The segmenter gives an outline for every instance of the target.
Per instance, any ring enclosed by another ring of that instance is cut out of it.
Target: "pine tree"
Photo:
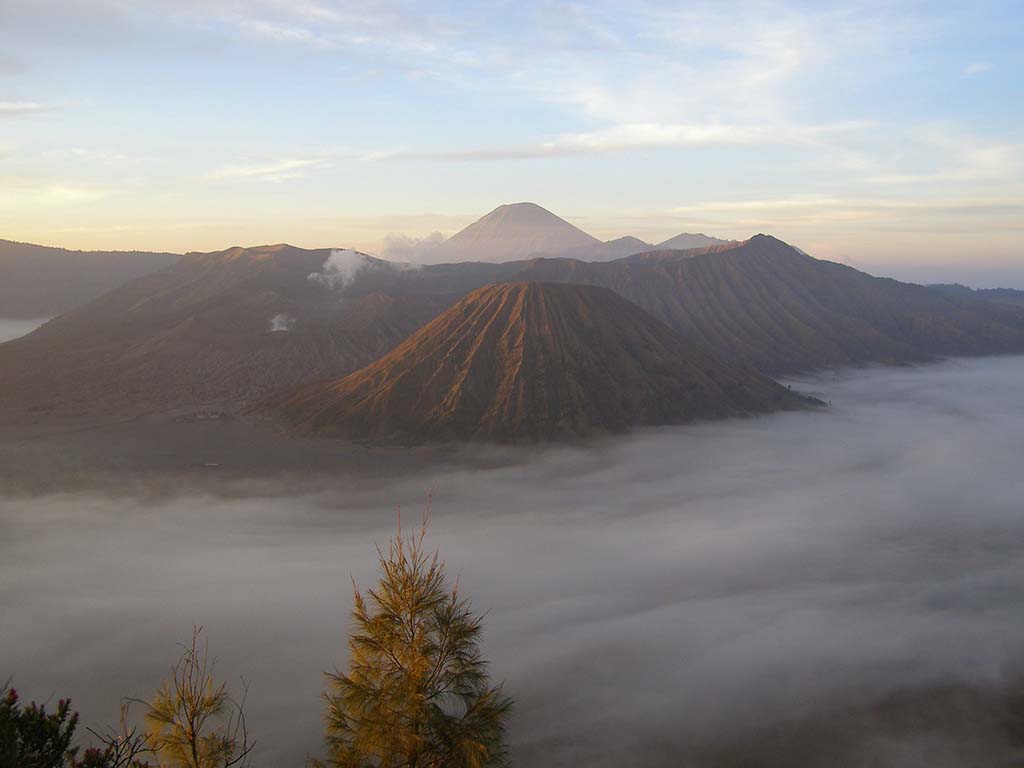
[[[458,594],[458,585],[447,589],[444,563],[424,549],[425,524],[416,536],[404,540],[400,532],[390,540],[386,555],[378,549],[381,579],[365,598],[354,585],[353,630],[349,640],[350,662],[348,673],[328,674],[326,723],[327,765],[333,768],[489,768],[506,765],[504,728],[512,703],[499,686],[492,686],[479,647],[483,621]]]
[[[244,697],[238,702],[230,696],[225,683],[216,681],[213,673],[215,662],[209,655],[206,645],[199,642],[201,627],[194,628],[191,646],[185,646],[181,658],[172,669],[170,678],[162,684],[152,700],[145,704],[146,744],[160,768],[228,768],[245,766],[253,746],[247,735],[244,712]]]

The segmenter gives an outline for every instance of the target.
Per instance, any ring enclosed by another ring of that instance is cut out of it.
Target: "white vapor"
[[[21,102],[0,101],[0,117],[11,117],[41,113],[54,108],[48,105],[36,102]]]
[[[401,234],[388,234],[384,239],[381,249],[381,254],[384,258],[413,263],[429,263],[437,261],[443,254],[445,238],[441,232],[436,231],[423,238],[416,238]]]
[[[419,268],[415,264],[375,259],[363,253],[349,249],[334,249],[319,272],[308,274],[308,280],[335,291],[342,291],[353,283],[361,273],[366,271],[393,270],[402,271]]]
[[[322,285],[332,290],[342,290],[354,281],[359,272],[366,268],[370,261],[369,257],[359,252],[348,249],[334,249],[324,264],[320,272],[315,272],[308,275],[308,280]]]
[[[296,322],[295,318],[284,313],[279,313],[270,319],[270,332],[287,332],[292,330]]]

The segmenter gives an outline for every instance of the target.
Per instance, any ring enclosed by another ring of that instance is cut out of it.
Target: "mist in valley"
[[[406,529],[416,524],[431,494],[430,540],[486,620],[483,651],[517,703],[511,726],[512,764],[524,766],[717,765],[867,765],[884,758],[905,765],[1000,764],[1020,749],[1005,716],[1014,711],[1024,632],[1024,358],[992,358],[914,367],[849,370],[792,380],[793,387],[832,403],[827,409],[636,433],[628,439],[579,447],[451,452],[401,465],[320,440],[308,474],[212,473],[182,468],[164,454],[143,472],[113,463],[94,487],[64,483],[67,457],[58,441],[11,446],[60,492],[2,474],[10,489],[0,500],[0,622],[3,668],[26,698],[72,697],[87,726],[115,720],[120,696],[147,696],[157,687],[194,623],[204,625],[223,678],[249,681],[249,725],[257,738],[256,765],[297,766],[320,749],[323,672],[344,664],[352,582],[369,587],[376,576],[375,547],[393,533],[398,509]],[[306,443],[276,442],[282,457]],[[899,698],[910,696],[914,715],[905,718]],[[799,734],[779,748],[778,733]],[[210,457],[197,454],[183,461],[200,465]]]

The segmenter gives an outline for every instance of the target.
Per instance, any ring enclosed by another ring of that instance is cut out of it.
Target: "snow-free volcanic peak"
[[[535,255],[554,254],[583,246],[599,245],[600,241],[535,203],[523,202],[500,206],[454,235],[444,244],[445,256],[451,260],[490,261],[503,261],[524,258]]]
[[[496,284],[476,290],[376,362],[344,378],[312,385],[270,403],[265,410],[298,433],[376,441],[466,440],[533,441],[622,432],[634,426],[670,424],[801,407],[806,401],[752,370],[726,363],[697,348],[639,307],[607,289],[594,286],[530,282]]]

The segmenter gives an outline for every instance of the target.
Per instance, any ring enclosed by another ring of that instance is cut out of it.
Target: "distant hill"
[[[646,251],[652,250],[654,246],[635,237],[627,236],[613,240],[580,246],[555,254],[547,254],[551,256],[556,256],[560,258],[570,258],[585,261],[610,261]]]
[[[1024,290],[1020,290],[1004,288],[986,289],[975,289],[959,284],[936,284],[928,286],[934,290],[962,299],[980,299],[1000,304],[1024,307]]]
[[[505,261],[540,254],[561,253],[574,248],[600,245],[600,241],[535,203],[524,202],[500,206],[454,235],[442,244],[441,251],[446,259],[461,261]]]
[[[556,254],[548,254],[548,257],[567,258],[593,262],[607,262],[630,257],[637,259],[664,257],[648,257],[647,254],[660,254],[671,253],[676,255],[682,251],[688,251],[695,255],[699,253],[709,252],[713,249],[733,248],[737,243],[701,235],[681,234],[661,244],[653,245],[633,236],[627,236],[594,245],[581,246]]]
[[[303,434],[405,442],[454,439],[541,440],[621,432],[639,424],[654,425],[766,412],[806,405],[805,400],[752,371],[718,361],[609,289],[563,284],[519,283],[484,287],[470,294],[378,361],[342,379],[308,386],[261,409]]]
[[[702,233],[695,234],[685,233],[681,233],[652,247],[651,250],[688,250],[726,244],[734,241],[724,240],[706,235]]]
[[[0,240],[0,318],[38,318],[55,316],[83,304],[128,281],[168,266],[179,259],[179,255],[167,253],[132,252],[75,251],[4,240]]]

